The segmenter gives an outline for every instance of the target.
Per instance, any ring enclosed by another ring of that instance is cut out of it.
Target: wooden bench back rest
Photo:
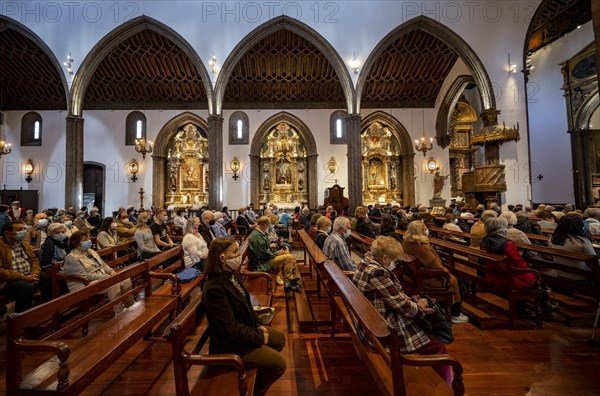
[[[116,267],[131,260],[135,260],[137,257],[136,245],[135,241],[130,241],[125,243],[117,245],[112,248],[113,252],[113,261],[111,267]],[[130,251],[126,254],[121,256],[120,257],[118,253],[122,251]]]
[[[310,257],[316,265],[322,264],[328,259],[327,257],[315,242],[308,234],[304,229],[298,231],[300,237]]]
[[[155,256],[148,259],[148,267],[150,271],[159,272],[165,272],[171,273],[179,268],[183,269],[185,266],[183,258],[183,249],[181,244],[170,249],[161,252]],[[169,263],[168,267],[161,269],[157,268],[169,260],[174,257],[178,258],[173,263]]]
[[[91,298],[123,280],[142,277],[146,279],[147,269],[147,262],[140,262],[130,266],[110,277],[91,284],[79,290],[64,295],[44,304],[40,305],[21,313],[14,313],[8,316],[7,323],[7,336],[9,341],[20,337],[23,329],[25,328],[38,326],[49,320],[56,314],[60,313],[75,306],[82,301]],[[111,307],[123,299],[119,298],[111,302]],[[133,289],[137,292],[140,288]],[[10,342],[6,343],[10,346]]]
[[[202,295],[201,294],[189,303],[187,307],[183,310],[164,332],[163,335],[172,345],[172,353],[175,376],[176,392],[178,396],[186,396],[190,395],[187,373],[192,363],[205,365],[218,364],[234,368],[238,371],[238,388],[241,395],[248,395],[248,387],[243,363],[240,357],[234,354],[222,354],[198,355],[205,344],[209,337],[209,330],[205,329],[198,341],[191,349],[186,349],[189,345],[189,336],[201,325],[205,318],[205,314],[202,302]]]
[[[374,240],[374,239],[359,233],[354,230],[351,230],[351,235],[349,241],[352,245],[358,247],[358,252],[363,255],[370,250],[370,247]]]
[[[429,231],[439,238],[441,236],[453,236],[464,239],[467,243],[468,244],[470,244],[471,238],[470,234],[465,232],[450,230],[442,228],[442,227],[441,227],[432,226],[428,227]]]

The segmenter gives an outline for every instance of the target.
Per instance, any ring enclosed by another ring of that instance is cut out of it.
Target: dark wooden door
[[[91,201],[94,201],[92,206],[96,206],[99,210],[99,213],[103,214],[104,212],[103,208],[104,200],[104,166],[93,164],[84,164],[83,181],[84,207]]]

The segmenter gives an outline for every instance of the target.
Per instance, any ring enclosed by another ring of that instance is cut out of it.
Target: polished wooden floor
[[[517,330],[506,329],[504,320],[493,330],[481,330],[469,323],[453,326],[455,342],[447,347],[450,353],[463,364],[466,395],[525,395],[529,396],[600,395],[600,348],[589,343],[590,327],[567,327],[561,323],[545,322],[543,330],[535,330],[533,324],[525,321],[519,324],[525,329]],[[277,311],[272,325],[286,333],[288,342],[283,352],[288,360],[288,371],[270,390],[269,395],[378,395],[378,390],[348,338],[344,337],[331,341],[326,327],[315,333],[299,334],[293,299],[287,299],[279,287],[273,304]],[[92,384],[85,395],[175,395],[169,344],[158,338],[150,341],[141,341]],[[5,366],[10,363],[10,357],[6,357],[5,337],[2,337],[0,348],[0,394],[4,394]],[[319,299],[311,297],[315,313],[321,318],[327,318],[329,314],[326,297]],[[314,281],[307,281],[308,288],[314,287]]]

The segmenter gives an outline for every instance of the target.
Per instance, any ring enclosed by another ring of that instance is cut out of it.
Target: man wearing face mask
[[[25,238],[25,242],[34,248],[39,249],[45,241],[47,235],[46,232],[48,225],[48,220],[46,214],[42,213],[39,213],[34,216],[34,223],[33,227],[29,228]]]
[[[164,223],[168,221],[168,217],[166,209],[161,209],[157,211],[156,218],[150,228],[153,235],[154,241],[158,248],[162,250],[171,248],[175,245],[172,240],[166,231]]]
[[[39,261],[33,252],[31,246],[24,242],[26,234],[25,225],[21,222],[10,222],[3,225],[0,241],[0,294],[11,296],[16,299],[15,312],[22,312],[32,307],[32,297],[35,290],[39,288],[42,292],[42,297],[43,301],[49,301],[51,298],[51,285],[50,281],[43,271],[41,272]]]
[[[215,224],[214,213],[209,210],[204,210],[201,215],[201,223],[199,227],[198,231],[209,247],[211,242],[216,237],[211,227]]]
[[[337,217],[333,223],[333,231],[327,238],[323,246],[323,253],[330,258],[339,266],[344,270],[349,271],[356,271],[356,265],[351,257],[349,249],[346,243],[346,239],[351,235],[350,220],[345,217]]]
[[[19,220],[23,220],[24,217],[25,219],[26,213],[26,209],[20,207],[20,202],[18,201],[14,201],[11,203],[11,207],[7,212],[8,216],[14,221]]]

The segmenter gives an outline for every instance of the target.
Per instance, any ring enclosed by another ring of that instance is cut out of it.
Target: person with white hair
[[[481,241],[485,236],[484,223],[488,218],[497,217],[497,212],[493,210],[487,210],[483,211],[480,217],[480,221],[476,222],[471,228],[470,232],[471,240],[470,246],[474,248],[479,248]]]
[[[198,230],[206,242],[207,246],[210,246],[210,242],[216,237],[211,227],[216,223],[213,212],[209,210],[204,210],[201,215],[201,222]]]
[[[42,268],[46,267],[55,262],[62,261],[70,253],[69,240],[67,236],[67,231],[65,225],[60,223],[53,223],[48,226],[46,238],[40,249],[39,255]]]
[[[510,211],[506,211],[499,216],[507,220],[507,224],[508,232],[506,236],[507,239],[515,243],[531,244],[531,242],[524,232],[514,227],[515,224],[517,224],[517,218],[514,212]]]
[[[586,219],[584,222],[584,228],[587,228],[592,235],[600,235],[600,208],[591,208],[585,209],[584,216]]]
[[[228,235],[226,230],[221,221],[223,217],[223,213],[215,210],[214,215],[214,224],[210,225],[212,231],[216,238],[217,237],[228,237]]]
[[[330,258],[339,266],[344,270],[351,271],[356,271],[356,265],[352,259],[350,253],[346,240],[351,235],[350,220],[346,217],[338,217],[333,221],[332,231],[325,241],[323,248],[323,253]]]

